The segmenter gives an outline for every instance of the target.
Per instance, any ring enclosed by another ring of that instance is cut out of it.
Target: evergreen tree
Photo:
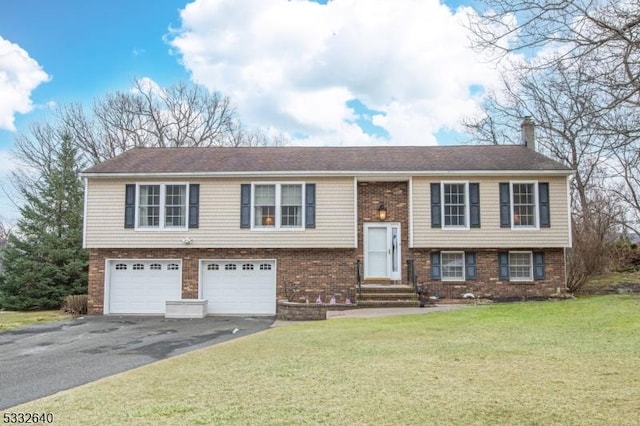
[[[21,310],[59,308],[65,296],[75,294],[84,294],[87,290],[88,253],[82,248],[83,210],[83,186],[78,174],[80,169],[77,152],[69,136],[63,136],[50,165],[42,171],[39,179],[31,184],[22,186],[21,192],[25,202],[20,210],[21,216],[17,225],[17,230],[9,238],[8,245],[2,256],[3,269],[0,278],[0,308]]]

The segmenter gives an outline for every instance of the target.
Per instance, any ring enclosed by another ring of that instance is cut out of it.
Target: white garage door
[[[203,298],[208,300],[208,314],[242,314],[273,315],[276,311],[276,270],[274,261],[253,260],[249,261],[239,261],[226,260],[222,261],[201,261]]]
[[[132,260],[120,259],[109,261],[109,267],[108,300],[107,313],[114,314],[165,314],[165,301],[181,299],[181,285],[182,269],[181,262],[177,260]]]

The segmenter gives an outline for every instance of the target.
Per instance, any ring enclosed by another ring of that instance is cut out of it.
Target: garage
[[[201,277],[202,298],[208,300],[208,314],[233,314],[274,315],[276,311],[276,264],[274,260],[216,260],[206,261],[202,260],[200,265]]]
[[[105,313],[110,314],[164,314],[166,300],[181,300],[182,265],[180,260],[153,260],[119,259],[108,261],[108,272],[105,299],[108,303],[105,306]]]

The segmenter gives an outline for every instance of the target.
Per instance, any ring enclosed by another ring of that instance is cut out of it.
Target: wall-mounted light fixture
[[[378,208],[378,216],[379,220],[383,221],[386,220],[387,214],[387,210],[383,202],[380,202]]]

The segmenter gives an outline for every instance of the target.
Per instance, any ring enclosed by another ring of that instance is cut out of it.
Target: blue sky
[[[94,98],[113,91],[128,91],[134,78],[148,78],[162,86],[189,79],[230,97],[245,124],[276,134],[286,133],[296,145],[364,145],[387,144],[406,145],[463,142],[459,120],[476,112],[480,93],[497,79],[496,70],[479,60],[469,48],[465,31],[460,24],[470,10],[458,8],[469,1],[397,0],[335,0],[327,4],[302,0],[122,0],[100,1],[74,0],[2,0],[0,7],[0,179],[6,179],[6,171],[15,166],[10,153],[16,135],[27,131],[30,123],[50,117],[54,106],[76,101],[89,106]],[[9,205],[0,199],[0,216]]]

